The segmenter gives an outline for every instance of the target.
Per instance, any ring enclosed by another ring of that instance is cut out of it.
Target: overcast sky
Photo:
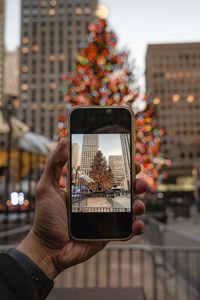
[[[122,152],[120,138],[120,134],[99,134],[99,144],[101,151],[108,161],[109,154],[110,155],[122,155]],[[83,134],[73,134],[72,137],[72,143],[78,143],[79,145],[79,157],[81,156],[82,150],[82,146]]]
[[[100,3],[104,3],[108,6],[109,10],[108,20],[111,27],[117,34],[119,38],[119,48],[125,47],[130,50],[131,58],[135,58],[138,72],[140,79],[140,83],[144,85],[144,76],[143,76],[145,61],[144,61],[147,43],[164,43],[187,42],[200,42],[200,35],[199,31],[200,27],[200,0],[144,0],[100,0]],[[7,15],[6,16],[6,45],[7,49],[12,50],[19,44],[20,36],[20,0],[6,0]]]

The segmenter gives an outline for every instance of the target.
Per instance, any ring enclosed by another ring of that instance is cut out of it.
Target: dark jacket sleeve
[[[5,253],[1,254],[0,255],[0,299],[3,300],[39,300],[39,298],[35,287],[33,282],[32,282],[31,278],[22,268],[12,257]]]

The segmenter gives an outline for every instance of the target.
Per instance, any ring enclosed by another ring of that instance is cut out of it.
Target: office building
[[[113,155],[109,156],[109,166],[111,170],[113,177],[113,187],[116,188],[124,188],[125,178],[124,166],[123,157],[120,155]]]
[[[4,0],[0,0],[0,105],[2,105],[3,89],[3,82],[4,78],[3,74],[4,68],[4,17],[5,19],[4,12],[4,4],[5,6]]]
[[[78,143],[73,143],[72,146],[72,169],[77,170],[77,168],[79,164],[79,147]]]
[[[131,166],[130,155],[130,135],[128,134],[120,134],[120,137],[122,149],[123,163],[124,163],[125,177],[126,181],[127,189],[130,188],[130,170]]]
[[[20,99],[21,103],[20,107],[19,116],[22,120],[30,126],[32,131],[52,138],[57,132],[57,120],[65,105],[61,89],[62,81],[62,76],[73,74],[73,65],[78,48],[81,42],[85,40],[89,25],[95,17],[95,13],[97,5],[97,0],[50,0],[46,1],[34,0],[21,0],[21,38],[20,87]]]
[[[84,134],[83,137],[82,151],[81,158],[81,164],[80,171],[84,174],[88,175],[89,177],[89,173],[91,169],[91,167],[98,150],[99,150],[99,135],[97,134]]]
[[[200,89],[199,85],[200,77],[200,43],[184,43],[180,44],[163,44],[149,45],[147,49],[146,58],[146,88],[152,92],[156,106],[156,116],[159,128],[166,128],[166,141],[161,147],[161,151],[163,156],[172,160],[172,167],[168,170],[169,176],[191,176],[193,168],[200,163]]]

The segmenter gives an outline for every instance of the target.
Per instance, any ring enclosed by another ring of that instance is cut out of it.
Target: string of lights
[[[63,83],[61,87],[64,99],[69,110],[72,106],[81,105],[128,105],[135,111],[136,117],[136,137],[135,141],[136,145],[136,161],[143,166],[140,177],[146,180],[153,191],[157,189],[158,184],[165,178],[167,178],[167,172],[162,172],[162,166],[171,166],[171,161],[162,157],[159,152],[160,146],[165,133],[164,129],[157,128],[154,110],[154,98],[150,95],[145,95],[141,100],[145,105],[145,109],[141,112],[138,108],[138,98],[140,97],[138,88],[134,88],[135,78],[134,80],[133,65],[129,63],[127,51],[118,51],[117,46],[117,38],[114,32],[110,30],[106,21],[103,18],[99,23],[89,25],[89,34],[86,42],[81,43],[79,52],[77,55],[73,76],[62,75],[62,81]],[[66,124],[66,115],[59,115],[58,126],[60,138],[65,137],[67,133]],[[61,185],[64,186],[66,181],[61,177]]]

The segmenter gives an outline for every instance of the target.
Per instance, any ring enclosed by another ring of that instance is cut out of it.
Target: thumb
[[[68,150],[69,144],[68,139],[61,139],[58,144],[55,150],[48,161],[45,169],[40,181],[41,186],[42,185],[47,183],[52,184],[55,186],[58,186],[59,184],[59,180],[61,175],[62,169],[67,162],[68,161],[69,153],[69,148]]]

